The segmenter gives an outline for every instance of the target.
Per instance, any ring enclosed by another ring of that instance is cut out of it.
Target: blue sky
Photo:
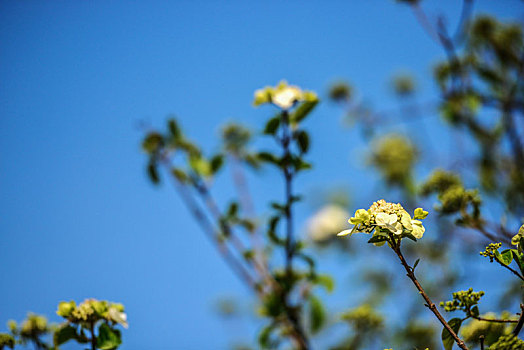
[[[428,38],[407,8],[386,0],[364,1],[223,1],[219,2],[173,1],[1,1],[0,6],[0,173],[0,332],[8,319],[21,320],[29,310],[53,317],[58,301],[93,297],[125,303],[129,314],[130,328],[124,332],[124,349],[225,349],[233,339],[253,340],[255,327],[228,325],[213,314],[213,303],[219,295],[231,295],[248,300],[246,291],[219,258],[168,185],[156,189],[148,183],[144,170],[145,157],[140,150],[140,120],[162,128],[168,114],[175,112],[187,133],[208,149],[214,148],[220,124],[235,119],[257,128],[272,109],[254,109],[251,104],[254,89],[283,80],[317,91],[323,98],[330,83],[340,78],[351,80],[365,97],[386,108],[395,104],[386,83],[393,73],[403,70],[413,71],[425,96],[431,96],[435,90],[429,78],[431,65],[443,56],[440,48]],[[348,137],[348,131],[341,128],[340,110],[324,102],[308,123],[313,139],[311,158],[318,166],[298,183],[307,191],[331,183],[353,186],[361,181],[375,181],[362,175],[358,154],[360,144]],[[524,13],[522,1],[477,1],[477,10],[495,12],[505,18],[521,18]],[[445,13],[453,27],[460,10],[456,1],[424,1],[430,15]],[[281,180],[272,174],[265,174],[267,181],[258,181],[252,192],[258,199],[281,194]],[[226,179],[217,181],[216,195],[223,198],[231,195]],[[298,212],[302,221],[312,209],[305,204]]]

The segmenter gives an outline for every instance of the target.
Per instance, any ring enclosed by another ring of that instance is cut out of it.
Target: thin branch
[[[494,260],[498,262],[499,264],[507,269],[517,276],[519,278],[524,281],[524,276],[517,271],[512,268],[509,266],[500,261],[497,257],[494,257]]]
[[[518,320],[504,319],[490,319],[478,316],[476,316],[469,314],[470,317],[480,321],[483,321],[495,323],[518,323]]]
[[[473,11],[473,7],[474,1],[472,0],[463,0],[461,15],[457,27],[453,36],[453,41],[458,41],[462,39],[463,35],[465,32],[465,28],[468,23]]]
[[[212,214],[217,222],[220,222],[222,215],[219,208],[211,194],[209,190],[203,181],[199,181],[201,182],[196,186],[197,191],[201,196],[209,210]],[[244,244],[234,232],[233,228],[227,223],[223,223],[222,227],[225,231],[227,235],[231,240],[236,250],[241,254],[247,250]],[[262,264],[255,256],[253,260],[248,260],[248,263],[252,263],[255,269],[264,277],[266,281],[272,284],[278,284],[271,275],[268,270],[266,265]]]
[[[513,333],[516,337],[519,334],[524,324],[524,304],[520,304],[521,311],[519,320],[514,330],[513,329]]]
[[[411,280],[425,301],[426,302],[425,306],[429,308],[448,332],[450,333],[452,337],[460,348],[464,350],[468,350],[468,349],[464,341],[460,339],[451,327],[443,317],[438,310],[436,306],[431,300],[422,287],[418,281],[414,273],[414,269],[407,263],[400,249],[400,240],[397,242],[391,233],[390,237],[392,248],[399,258],[401,263],[405,269],[407,273],[407,275]]]

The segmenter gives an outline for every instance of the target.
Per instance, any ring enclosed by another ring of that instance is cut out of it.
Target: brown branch
[[[470,317],[480,321],[483,321],[495,323],[518,323],[518,320],[504,319],[492,319],[484,318],[479,316],[475,316],[470,314]]]
[[[521,311],[519,320],[514,330],[513,329],[513,333],[516,337],[519,334],[524,324],[524,304],[520,304]]]
[[[392,248],[399,258],[401,263],[405,269],[407,273],[408,279],[409,277],[425,301],[425,305],[437,318],[446,330],[450,333],[452,337],[460,348],[464,350],[468,350],[468,349],[464,341],[459,338],[458,336],[443,317],[438,310],[435,304],[431,300],[422,287],[418,281],[414,273],[414,269],[407,263],[400,249],[400,240],[396,241],[392,234],[390,236],[391,244]]]

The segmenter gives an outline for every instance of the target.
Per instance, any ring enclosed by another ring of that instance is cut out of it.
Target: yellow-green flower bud
[[[11,333],[15,333],[16,330],[18,326],[16,321],[12,320],[9,320],[7,323],[7,325]]]
[[[57,315],[64,317],[66,317],[66,318],[71,315],[72,311],[75,309],[76,305],[75,301],[71,301],[69,302],[61,301],[58,306]]]
[[[369,221],[370,217],[370,216],[367,210],[363,209],[359,209],[355,212],[355,216],[349,219],[349,223],[356,225],[360,223],[364,223]]]
[[[427,216],[428,214],[429,213],[421,208],[416,208],[414,212],[414,219],[425,219]]]
[[[93,309],[95,312],[97,316],[104,316],[108,309],[108,306],[106,301],[103,301],[93,300],[91,304]]]
[[[253,104],[254,106],[258,106],[266,103],[270,103],[271,101],[272,92],[273,88],[267,87],[265,88],[256,90],[254,94],[254,99]]]

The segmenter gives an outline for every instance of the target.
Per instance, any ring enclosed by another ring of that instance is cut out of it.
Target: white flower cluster
[[[416,208],[413,219],[408,212],[403,208],[401,204],[396,204],[387,202],[382,199],[373,203],[368,210],[363,209],[359,209],[355,212],[355,216],[350,218],[348,222],[354,225],[352,229],[345,230],[339,233],[338,236],[350,235],[356,232],[370,233],[374,232],[379,235],[388,235],[388,233],[400,236],[403,235],[411,235],[418,240],[423,236],[425,229],[420,220],[425,218],[429,213],[421,208]]]

